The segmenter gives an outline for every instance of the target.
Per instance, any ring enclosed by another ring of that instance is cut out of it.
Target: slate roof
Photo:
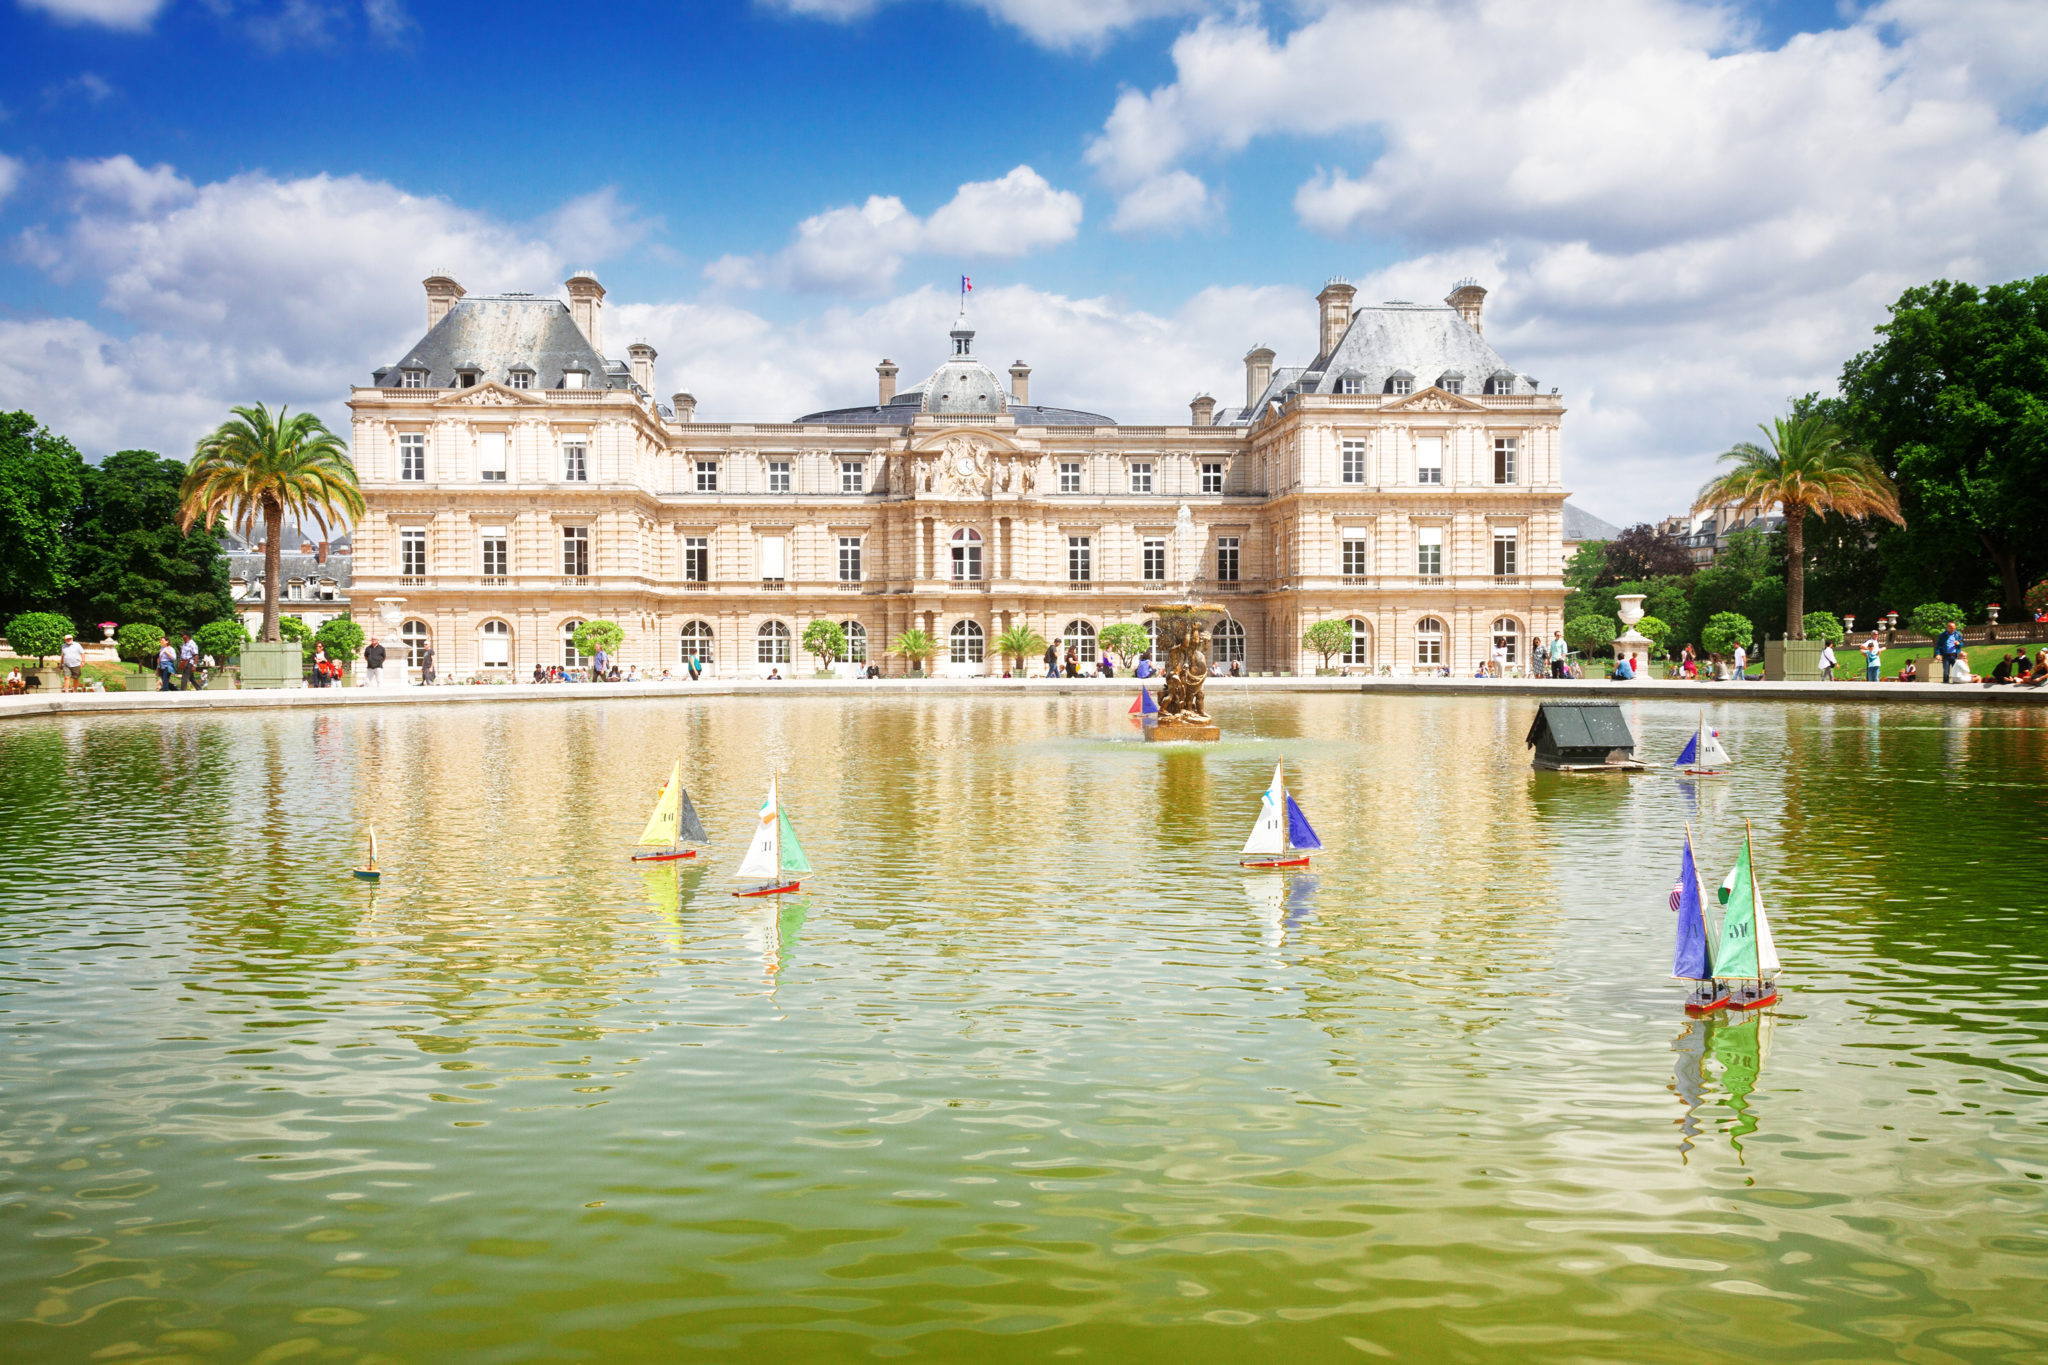
[[[907,426],[921,413],[940,415],[1011,415],[1019,426],[1063,426],[1114,427],[1116,420],[1103,414],[1059,407],[1013,403],[1005,382],[995,371],[969,353],[957,350],[927,378],[897,391],[889,403],[815,412],[794,419],[799,423],[827,423],[836,425]],[[970,347],[975,332],[961,319],[950,333],[957,347],[963,337]]]
[[[879,405],[816,412],[794,419],[800,423],[827,423],[837,425],[909,425],[923,410],[920,404],[893,402],[887,406]],[[1013,417],[1018,426],[1055,426],[1112,427],[1117,425],[1116,420],[1105,415],[1078,410],[1038,405],[1007,404],[1002,410]]]
[[[1346,330],[1331,353],[1319,356],[1308,366],[1277,367],[1265,391],[1247,408],[1218,413],[1216,425],[1246,425],[1256,421],[1274,401],[1283,402],[1295,393],[1333,394],[1346,376],[1358,379],[1365,393],[1384,393],[1389,378],[1400,373],[1412,378],[1415,389],[1427,388],[1449,374],[1463,378],[1463,392],[1480,396],[1495,375],[1514,375],[1511,393],[1538,393],[1535,380],[1514,370],[1452,306],[1392,301],[1356,308]]]
[[[1576,506],[1568,500],[1562,506],[1562,541],[1568,545],[1594,540],[1611,540],[1620,535],[1621,529]]]
[[[584,388],[632,389],[630,373],[624,362],[609,362],[593,348],[562,301],[530,295],[513,294],[498,296],[468,296],[456,301],[450,311],[392,365],[376,372],[373,382],[377,388],[401,388],[401,370],[416,364],[427,369],[426,388],[459,388],[458,367],[474,366],[480,379],[509,384],[511,369],[523,366],[534,371],[532,386],[536,391],[562,388],[564,374],[573,368],[585,371]]]

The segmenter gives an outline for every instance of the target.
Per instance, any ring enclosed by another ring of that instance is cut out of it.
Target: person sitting
[[[778,668],[771,667],[771,671],[766,680],[773,681],[783,681]]]
[[[1988,677],[1980,680],[1984,686],[2007,685],[2013,681],[2013,658],[2009,653],[2002,656]]]
[[[1134,678],[1143,679],[1154,677],[1155,671],[1148,652],[1140,654],[1134,673]]]
[[[1902,667],[1897,677],[1898,681],[1911,683],[1917,681],[1917,663],[1910,659]]]
[[[1230,665],[1230,676],[1234,678],[1242,676],[1242,664],[1240,660],[1233,658]]]
[[[1612,675],[1612,680],[1619,681],[1633,680],[1635,675],[1627,656],[1617,660]]]

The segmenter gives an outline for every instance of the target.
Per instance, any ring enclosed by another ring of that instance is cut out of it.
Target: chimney
[[[316,563],[323,565],[327,562],[330,547],[328,541],[324,539],[318,542],[316,554]]]
[[[893,362],[886,358],[876,367],[878,378],[878,405],[887,406],[896,394],[898,368]]]
[[[315,554],[315,547],[312,542],[302,540],[299,553],[303,555]]]
[[[1477,332],[1482,331],[1481,319],[1483,302],[1488,292],[1469,277],[1458,282],[1451,293],[1446,297],[1445,302],[1457,310],[1461,318]]]
[[[450,312],[456,301],[464,297],[465,291],[457,282],[445,274],[435,274],[423,281],[427,297],[427,325],[430,330]]]
[[[1246,354],[1244,359],[1246,368],[1246,391],[1245,406],[1249,416],[1256,416],[1248,412],[1270,384],[1275,351],[1263,346],[1258,346]]]
[[[1349,326],[1356,289],[1339,277],[1328,282],[1317,297],[1320,321],[1318,357],[1329,357]]]
[[[640,341],[629,346],[628,351],[632,380],[651,397],[654,383],[654,362],[658,354],[650,344]]]
[[[694,419],[695,398],[687,392],[677,392],[672,397],[672,405],[676,420],[680,423],[691,423]]]
[[[564,285],[570,297],[570,310],[573,318],[594,350],[602,355],[601,319],[602,301],[606,292],[591,271],[577,271]]]
[[[1216,399],[1206,394],[1201,394],[1191,402],[1192,425],[1196,427],[1213,427]]]
[[[1013,402],[1020,404],[1028,404],[1030,367],[1019,359],[1013,363],[1009,370],[1011,381],[1011,394]]]

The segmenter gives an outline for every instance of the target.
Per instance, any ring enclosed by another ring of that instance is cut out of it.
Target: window
[[[487,577],[506,577],[509,570],[508,539],[505,527],[483,527],[480,533],[481,557],[481,573]]]
[[[1417,483],[1442,485],[1442,458],[1443,438],[1439,435],[1417,437]]]
[[[1200,465],[1200,489],[1203,494],[1222,494],[1224,490],[1224,465],[1220,462],[1206,462]]]
[[[1241,664],[1245,661],[1245,632],[1243,626],[1234,620],[1226,618],[1217,623],[1211,632],[1211,652],[1213,661],[1227,665],[1233,662]]]
[[[413,669],[422,669],[425,665],[425,653],[431,642],[429,629],[426,623],[415,619],[403,622],[400,629],[401,645],[405,653],[406,667]]]
[[[1063,494],[1078,494],[1082,492],[1082,464],[1077,461],[1064,461],[1059,463],[1059,492]]]
[[[1342,663],[1349,665],[1370,665],[1372,660],[1370,627],[1361,619],[1349,618],[1346,623],[1349,629],[1349,642],[1342,656]]]
[[[581,370],[567,370],[563,373],[561,388],[571,390],[579,390],[585,387],[586,372]]]
[[[1438,385],[1444,392],[1452,394],[1462,394],[1463,377],[1461,373],[1455,372],[1449,372],[1440,378]]]
[[[509,374],[509,387],[516,390],[528,390],[532,389],[533,371],[522,369],[514,369]]]
[[[1490,377],[1484,391],[1489,394],[1504,395],[1513,393],[1516,380],[1516,376],[1511,372],[1501,371]]]
[[[708,536],[686,536],[683,540],[683,556],[682,563],[683,579],[688,582],[709,582],[710,554]]]
[[[1392,395],[1410,395],[1413,391],[1413,376],[1406,371],[1398,371],[1388,378],[1383,392]]]
[[[1444,628],[1441,622],[1435,618],[1424,618],[1418,622],[1416,636],[1416,656],[1415,661],[1418,666],[1442,666],[1444,662],[1445,639]]]
[[[980,624],[972,620],[959,620],[950,629],[950,661],[955,664],[977,664],[983,662],[985,649],[985,634]]]
[[[1100,656],[1096,644],[1096,633],[1094,627],[1086,620],[1076,620],[1068,623],[1063,632],[1061,640],[1063,651],[1071,651],[1078,662],[1084,665],[1091,664]]]
[[[1517,437],[1497,437],[1494,442],[1494,483],[1502,485],[1514,484],[1517,480],[1516,468],[1517,460]]]
[[[511,631],[508,623],[501,620],[488,620],[479,627],[479,666],[485,668],[509,668],[511,664]]]
[[[578,652],[574,638],[575,632],[583,623],[579,620],[572,619],[563,623],[560,629],[561,649],[561,666],[570,669],[588,666],[591,658]]]
[[[425,481],[425,438],[423,434],[408,433],[399,436],[400,475],[401,481]]]
[[[1341,482],[1348,484],[1362,484],[1366,482],[1366,442],[1359,440],[1343,440],[1341,447]]]
[[[485,481],[505,481],[507,474],[507,437],[504,431],[487,431],[479,433],[478,453],[480,478]]]
[[[856,460],[840,462],[840,478],[841,492],[845,494],[861,494],[864,490],[864,463]]]
[[[1217,560],[1216,577],[1219,582],[1239,582],[1239,537],[1231,537],[1219,537],[1217,541]]]
[[[426,532],[422,529],[407,529],[400,532],[400,575],[407,577],[419,577],[426,575]],[[297,596],[298,584],[294,584],[293,596]]]
[[[1341,572],[1346,579],[1364,579],[1368,573],[1368,542],[1366,530],[1360,528],[1345,528],[1342,533],[1341,546]]]
[[[1425,577],[1440,577],[1443,571],[1442,564],[1443,532],[1442,527],[1419,527],[1417,531],[1417,575]]]
[[[788,493],[792,491],[791,461],[786,460],[776,460],[768,462],[768,493]]]
[[[868,660],[868,639],[864,624],[857,620],[848,620],[840,623],[846,642],[846,648],[842,657],[845,661],[856,664],[865,664]]]
[[[1493,571],[1495,575],[1512,576],[1518,574],[1517,533],[1512,530],[1496,530],[1493,536]]]
[[[408,389],[422,389],[426,387],[427,372],[421,369],[409,368],[402,371],[400,387]]]
[[[1091,541],[1089,537],[1081,536],[1068,536],[1069,562],[1069,582],[1087,582],[1092,578],[1091,559]]]
[[[702,493],[716,493],[718,489],[718,464],[714,461],[696,461],[695,466],[695,491]]]
[[[590,555],[590,535],[588,527],[565,527],[562,532],[563,544],[563,574],[570,577],[584,577],[589,575]]]
[[[562,449],[563,477],[565,481],[580,482],[588,482],[588,470],[587,447],[582,441],[563,442]]]
[[[757,662],[761,664],[788,664],[791,658],[791,633],[789,627],[783,622],[772,620],[763,624],[757,631]]]
[[[1141,543],[1141,576],[1146,581],[1164,581],[1166,577],[1166,542],[1164,538],[1144,538]]]
[[[713,660],[713,630],[710,624],[700,619],[685,623],[679,630],[679,661],[685,663],[694,659],[708,666]]]
[[[1363,393],[1363,380],[1356,376],[1347,376],[1340,379],[1338,383],[1337,392],[1344,395],[1355,395]]]
[[[979,581],[982,575],[982,538],[979,532],[969,528],[961,528],[953,533],[951,540],[952,581]]]
[[[1153,490],[1153,464],[1148,461],[1136,461],[1129,466],[1129,491],[1133,494],[1150,494]]]
[[[787,568],[787,542],[785,537],[778,535],[762,535],[758,541],[760,573],[761,581],[779,583],[785,580]]]
[[[1520,625],[1511,617],[1496,618],[1492,625],[1492,645],[1495,650],[1503,651],[1506,664],[1513,665],[1518,662],[1518,647],[1520,636]]]
[[[858,536],[843,536],[838,538],[838,575],[841,582],[860,582],[862,575],[862,538]]]

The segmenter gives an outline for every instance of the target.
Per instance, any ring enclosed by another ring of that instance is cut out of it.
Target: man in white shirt
[[[1503,643],[1496,641],[1492,650],[1492,673],[1495,678],[1505,678],[1508,661],[1507,649]]]
[[[1824,681],[1834,681],[1837,661],[1831,642],[1823,641],[1823,648],[1819,657],[1820,669],[1820,679]]]
[[[63,678],[62,690],[68,692],[84,690],[82,675],[83,654],[81,645],[67,633],[63,638],[60,654],[60,662]]]
[[[1746,669],[1748,658],[1746,648],[1739,642],[1735,647],[1733,653],[1733,676],[1736,681],[1746,680]]]
[[[1552,677],[1557,678],[1564,678],[1567,647],[1559,631],[1554,631],[1549,647],[1549,653]]]

